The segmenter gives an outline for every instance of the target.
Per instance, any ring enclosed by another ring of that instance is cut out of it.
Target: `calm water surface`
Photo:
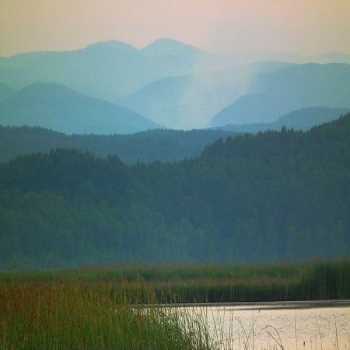
[[[276,305],[269,307],[257,305],[253,307],[247,306],[222,306],[181,308],[181,311],[205,322],[208,326],[211,336],[219,349],[242,349],[247,350],[274,349],[311,350],[315,349],[326,350],[350,350],[350,307],[324,307],[302,308],[286,308]]]

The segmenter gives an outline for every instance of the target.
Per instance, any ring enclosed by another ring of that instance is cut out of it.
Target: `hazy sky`
[[[78,48],[97,41],[116,40],[126,41],[137,46],[142,46],[159,37],[169,37],[187,42],[208,49],[247,54],[262,53],[295,53],[306,55],[333,52],[350,52],[350,0],[0,0],[0,55],[4,56],[20,52],[39,50],[57,50]]]

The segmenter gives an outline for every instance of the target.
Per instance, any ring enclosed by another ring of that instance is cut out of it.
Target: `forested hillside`
[[[284,127],[289,129],[302,130],[308,130],[316,126],[336,120],[341,116],[349,113],[350,109],[322,107],[311,107],[294,111],[282,116],[275,121],[271,123],[248,124],[237,125],[233,124],[220,128],[225,130],[240,133],[255,133],[272,130],[280,130]]]
[[[66,149],[75,149],[83,151],[87,151],[99,156],[113,155],[117,154],[121,160],[129,164],[138,162],[167,161],[174,161],[197,157],[203,150],[208,145],[221,138],[234,135],[234,132],[221,130],[200,130],[182,131],[157,129],[128,135],[68,135],[37,127],[4,127],[0,126],[0,162],[5,162],[21,155],[27,155],[33,153],[46,153],[53,149],[59,148]]]
[[[103,264],[115,262],[255,262],[300,260],[315,257],[330,257],[349,256],[350,249],[350,114],[338,120],[306,132],[283,130],[220,140],[208,147],[198,159],[172,163],[156,163],[127,166],[115,156],[103,159],[73,150],[60,150],[22,157],[0,166],[0,264],[2,268],[17,266],[66,266],[85,264]]]

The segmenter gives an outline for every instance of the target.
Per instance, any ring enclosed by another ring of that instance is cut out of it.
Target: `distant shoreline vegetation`
[[[105,267],[90,267],[68,270],[0,272],[0,286],[26,284],[41,286],[60,284],[65,285],[73,285],[77,283],[92,288],[103,286],[108,286],[111,295],[117,300],[124,299],[133,304],[145,304],[207,303],[255,302],[350,299],[350,259],[339,259],[334,261],[317,261],[294,264],[244,265],[196,265],[192,264],[172,265],[151,265],[147,266],[125,265]]]

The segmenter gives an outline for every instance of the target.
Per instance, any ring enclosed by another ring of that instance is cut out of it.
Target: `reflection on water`
[[[339,350],[350,350],[350,307],[319,308],[305,309],[257,308],[219,307],[195,307],[190,310],[192,316],[198,317],[208,325],[210,333],[219,349],[259,350],[261,349],[326,350],[334,349]]]

